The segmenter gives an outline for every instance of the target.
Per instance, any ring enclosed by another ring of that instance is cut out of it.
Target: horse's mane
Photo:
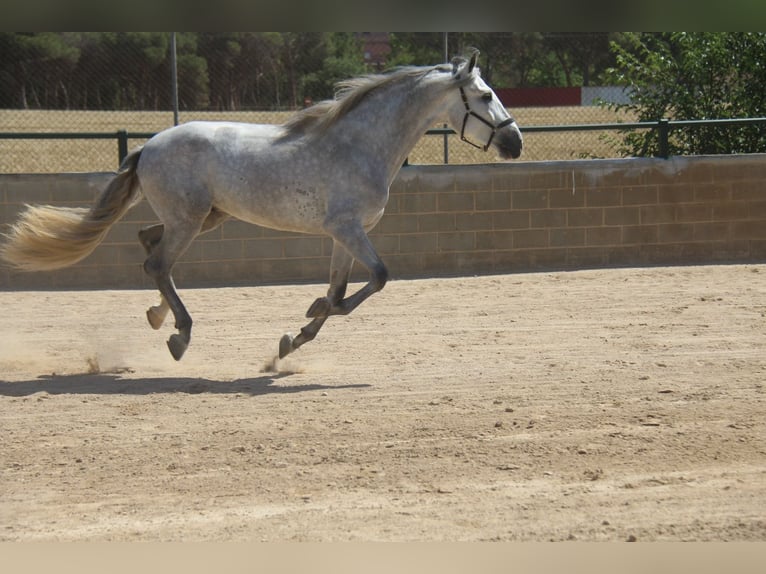
[[[323,132],[354,108],[371,93],[405,79],[424,76],[435,70],[442,71],[452,71],[452,66],[443,64],[435,66],[411,66],[399,67],[382,74],[371,74],[339,82],[336,86],[335,99],[322,101],[296,113],[284,125],[286,137],[297,133]]]

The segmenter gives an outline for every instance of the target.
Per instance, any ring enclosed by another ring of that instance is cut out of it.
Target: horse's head
[[[514,119],[508,112],[492,89],[482,79],[476,66],[479,52],[475,50],[469,60],[459,58],[454,60],[452,73],[454,82],[458,88],[450,101],[449,118],[453,128],[460,133],[462,140],[485,151],[491,147],[495,148],[503,159],[519,158],[522,148],[522,137],[521,132]]]

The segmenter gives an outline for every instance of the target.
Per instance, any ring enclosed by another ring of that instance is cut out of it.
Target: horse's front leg
[[[350,224],[335,229],[333,235],[336,242],[341,244],[353,258],[363,264],[370,273],[370,280],[360,289],[349,297],[333,300],[329,297],[319,298],[314,302],[306,313],[306,317],[319,318],[334,315],[347,315],[373,294],[383,289],[388,279],[388,271],[382,260],[377,253],[363,228],[357,224]]]
[[[330,284],[326,298],[319,298],[323,300],[331,301],[330,306],[340,303],[344,297],[353,263],[353,259],[343,246],[334,242],[331,261]],[[304,344],[314,339],[329,316],[325,315],[315,318],[301,329],[300,333],[294,337],[290,334],[286,334],[281,338],[279,346],[279,359],[283,358]]]

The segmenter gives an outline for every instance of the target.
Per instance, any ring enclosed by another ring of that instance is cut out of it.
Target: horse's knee
[[[387,282],[389,277],[389,273],[387,268],[383,263],[379,263],[373,270],[372,273],[371,282],[378,292],[383,289]]]

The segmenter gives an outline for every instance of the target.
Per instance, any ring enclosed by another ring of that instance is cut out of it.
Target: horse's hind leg
[[[154,279],[162,297],[162,302],[160,307],[165,306],[174,313],[175,321],[175,326],[178,330],[178,334],[171,335],[167,343],[170,351],[175,360],[180,360],[189,344],[191,334],[192,320],[176,291],[171,274],[172,265],[177,257],[182,253],[184,249],[176,249],[172,251],[163,249],[164,240],[158,247],[147,259],[144,264],[145,272]],[[192,235],[183,247],[184,248],[192,241]]]
[[[333,247],[330,276],[330,284],[326,298],[332,305],[336,305],[344,298],[352,266],[354,260],[343,246],[335,242]],[[311,322],[302,328],[300,333],[294,337],[288,333],[281,338],[279,346],[279,359],[283,358],[304,344],[314,339],[326,320],[327,316],[315,317]]]
[[[151,255],[154,249],[161,239],[163,234],[164,228],[164,224],[158,224],[145,228],[141,229],[138,234],[139,240],[148,256]],[[161,301],[159,305],[150,307],[146,313],[148,321],[153,329],[157,330],[161,327],[170,309],[164,297],[161,297]]]
[[[171,273],[175,261],[182,255],[201,228],[201,221],[196,227],[192,221],[182,221],[172,227],[166,226],[162,234],[161,240],[152,248],[151,253],[144,263],[144,271],[154,279],[161,294],[163,302],[161,306],[166,305],[175,317],[175,326],[179,333],[171,335],[167,343],[169,349],[174,359],[180,360],[187,349],[191,337],[192,319],[177,293]]]
[[[161,239],[164,231],[164,224],[155,224],[139,231],[138,237],[147,254],[151,255],[154,249]],[[157,330],[161,327],[170,309],[166,300],[163,295],[159,305],[150,307],[146,313],[148,321],[153,329]],[[200,233],[204,233],[217,227],[230,217],[229,215],[219,210],[213,209],[208,215],[203,224]]]

